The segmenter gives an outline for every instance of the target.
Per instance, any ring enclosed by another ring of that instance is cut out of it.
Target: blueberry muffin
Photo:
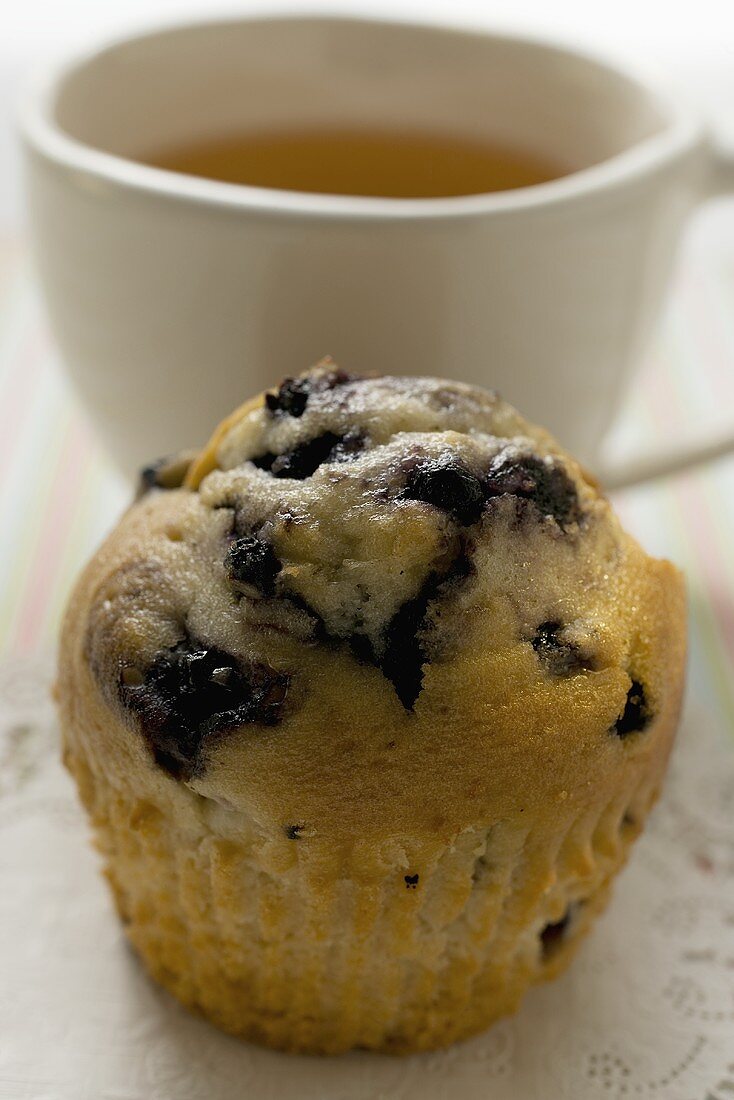
[[[338,1052],[354,1047],[400,1052],[435,1048],[469,1035],[516,1008],[528,987],[562,970],[608,898],[609,888],[659,791],[678,717],[684,672],[685,616],[682,579],[669,563],[651,559],[621,527],[598,486],[554,440],[490,392],[432,378],[356,377],[327,362],[244,405],[222,424],[202,452],[148,468],[139,497],[82,575],[66,614],[57,682],[66,758],[88,810],[126,932],[153,976],[186,1004],[237,1035],[291,1051]]]

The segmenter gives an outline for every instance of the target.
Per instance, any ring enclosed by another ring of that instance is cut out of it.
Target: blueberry
[[[301,839],[301,834],[304,828],[304,826],[300,824],[293,824],[285,827],[286,837],[291,840],[297,840]]]
[[[272,469],[273,464],[278,456],[272,452],[265,452],[260,455],[254,457],[250,459],[253,465],[260,469],[270,472]]]
[[[266,393],[265,402],[268,409],[272,414],[283,413],[299,419],[305,411],[311,389],[310,379],[286,378],[281,384],[276,394]]]
[[[454,460],[448,459],[423,462],[410,472],[403,494],[406,499],[421,501],[449,513],[461,524],[467,526],[473,524],[480,518],[484,505],[484,492],[480,481],[471,472]]]
[[[412,710],[423,686],[423,669],[429,658],[428,640],[429,612],[432,604],[449,592],[453,585],[462,581],[472,573],[471,546],[463,540],[457,544],[457,550],[450,564],[441,571],[430,574],[415,597],[405,602],[387,624],[376,648],[362,635],[356,634],[349,640],[356,658],[375,664],[393,685],[400,701],[406,710]]]
[[[138,476],[137,493],[135,494],[139,497],[151,490],[160,487],[158,483],[158,474],[161,467],[167,459],[163,458],[152,462],[140,469]]]
[[[570,643],[561,641],[559,635],[563,629],[563,625],[556,621],[546,621],[539,625],[531,643],[539,659],[551,675],[558,677],[569,676],[592,667],[592,663],[587,659],[583,657],[578,647]]]
[[[404,875],[404,880],[407,888],[415,890],[419,882],[419,874],[414,874]]]
[[[500,455],[492,463],[485,482],[485,494],[490,498],[509,494],[521,501],[531,502],[542,516],[552,516],[562,529],[580,519],[580,508],[576,489],[572,481],[561,467],[544,461],[536,456],[531,455],[520,458]]]
[[[206,744],[213,737],[247,724],[273,725],[280,721],[289,685],[289,676],[261,663],[245,663],[218,648],[206,646],[188,636],[176,646],[158,655],[143,673],[129,667],[121,670],[119,690],[122,703],[138,716],[141,729],[157,764],[175,778],[187,779],[203,770]]]
[[[181,488],[187,472],[194,458],[194,452],[188,451],[184,451],[160,458],[143,467],[139,472],[136,499],[138,499],[153,489],[166,490]]]
[[[364,436],[354,431],[341,436],[328,431],[313,439],[297,445],[289,452],[279,455],[267,452],[252,459],[254,465],[271,473],[273,477],[301,480],[311,477],[320,466],[327,462],[344,462],[354,457],[364,448]]]
[[[364,450],[366,441],[365,435],[357,429],[352,429],[339,438],[333,448],[329,457],[329,462],[343,462],[351,460]]]
[[[623,711],[613,726],[613,731],[620,739],[624,739],[631,734],[645,729],[652,717],[648,705],[643,685],[638,680],[633,680],[628,692]]]
[[[265,405],[272,415],[285,414],[299,419],[304,413],[311,394],[325,392],[350,382],[360,380],[360,376],[339,370],[335,370],[324,373],[300,378],[286,378],[281,384],[276,394],[267,393],[265,397]]]
[[[365,634],[355,633],[350,636],[348,640],[353,653],[358,661],[377,665],[379,663],[375,649],[370,640]]]
[[[530,502],[542,516],[552,516],[562,528],[579,519],[580,511],[575,486],[561,467],[547,463],[533,455],[517,458],[501,455],[494,460],[483,482],[454,459],[446,458],[419,463],[409,474],[403,494],[405,498],[423,501],[451,514],[460,524],[467,526],[477,522],[482,514],[486,501],[496,497],[512,495],[521,503]]]
[[[384,633],[383,651],[377,662],[382,672],[393,685],[400,700],[406,710],[412,710],[421,690],[423,681],[423,665],[429,660],[422,631],[425,626],[429,604],[436,594],[438,586],[436,577],[430,577],[417,596],[403,604],[389,622]]]
[[[230,545],[226,560],[226,567],[228,574],[233,581],[240,585],[253,588],[258,592],[266,596],[272,596],[275,591],[275,583],[282,564],[270,545],[254,535],[247,535],[237,539]]]

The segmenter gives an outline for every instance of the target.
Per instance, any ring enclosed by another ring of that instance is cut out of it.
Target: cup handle
[[[599,472],[599,479],[607,490],[618,490],[682,472],[713,461],[734,452],[734,427],[718,438],[708,442],[691,443],[675,450],[663,450],[613,463]],[[711,198],[734,194],[734,153],[714,147],[711,151],[711,160],[703,197],[704,201]]]

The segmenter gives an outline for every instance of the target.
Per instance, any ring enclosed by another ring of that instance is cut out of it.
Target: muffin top
[[[90,566],[73,602],[67,641],[82,645],[94,689],[126,748],[128,766],[241,810],[299,839],[327,827],[343,832],[393,823],[395,828],[462,829],[462,821],[523,810],[535,800],[579,797],[645,748],[658,720],[669,721],[679,702],[683,644],[682,586],[672,566],[649,559],[621,527],[597,485],[545,431],[529,424],[495,394],[438,378],[356,377],[327,361],[243,406],[221,424],[202,453],[156,464],[144,471],[141,495]]]

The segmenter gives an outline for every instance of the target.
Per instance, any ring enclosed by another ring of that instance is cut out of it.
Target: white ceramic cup
[[[53,326],[70,375],[110,451],[127,472],[155,455],[203,442],[215,422],[248,396],[330,354],[348,370],[441,375],[496,388],[528,416],[547,425],[593,468],[653,328],[683,222],[701,198],[734,185],[734,167],[718,158],[694,113],[638,75],[558,45],[521,38],[387,22],[314,16],[251,19],[180,26],[124,40],[72,61],[30,90],[22,110],[32,240]],[[573,171],[549,183],[501,193],[434,199],[355,198],[260,189],[189,177],[138,164],[135,158],[204,137],[302,126],[417,128],[494,141],[547,156]],[[734,445],[729,437],[684,453],[679,451],[600,473],[613,486],[720,454]]]

